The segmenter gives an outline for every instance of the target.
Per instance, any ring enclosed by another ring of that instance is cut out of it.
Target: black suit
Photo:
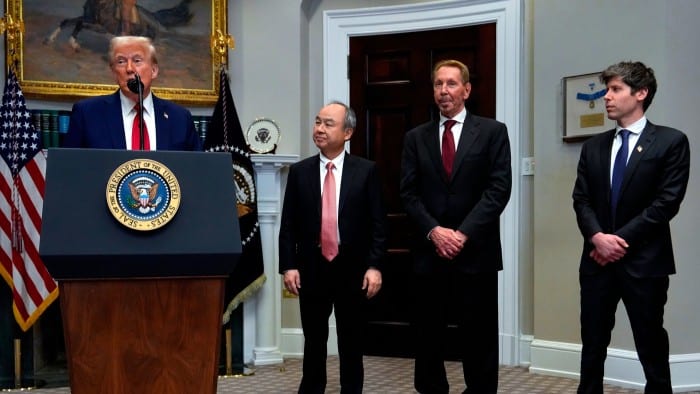
[[[381,186],[375,163],[359,157],[345,154],[342,171],[338,210],[338,226],[340,237],[339,255],[331,262],[326,261],[320,254],[321,200],[320,159],[318,155],[306,159],[291,166],[289,172],[285,194],[279,237],[279,273],[296,268],[300,273],[301,286],[299,293],[301,317],[305,340],[304,351],[303,376],[299,393],[323,393],[326,385],[326,363],[328,328],[328,320],[334,306],[337,326],[341,387],[343,393],[358,393],[362,391],[363,377],[362,354],[362,333],[365,323],[365,309],[367,300],[361,284],[365,273],[369,267],[380,269],[385,252],[385,212],[381,195]]]
[[[578,391],[582,393],[602,393],[604,362],[614,320],[617,303],[622,299],[628,312],[637,350],[647,381],[647,392],[671,393],[668,336],[663,327],[663,313],[667,297],[668,275],[675,273],[675,267],[669,222],[677,213],[685,193],[689,175],[690,150],[687,137],[679,130],[647,123],[631,153],[625,171],[616,216],[612,218],[610,206],[610,184],[611,150],[616,130],[610,130],[587,141],[582,148],[573,196],[578,225],[583,236],[584,243],[580,266],[582,340],[581,383]],[[599,232],[618,235],[630,245],[621,260],[601,266],[589,255],[594,248],[590,237]]]
[[[442,350],[447,311],[446,297],[454,299],[459,311],[458,321],[461,336],[465,342],[461,348],[467,392],[496,392],[498,376],[498,337],[497,274],[503,265],[500,238],[500,216],[510,197],[511,178],[510,149],[506,125],[495,120],[467,114],[458,143],[451,177],[448,179],[441,160],[438,121],[430,121],[406,133],[403,149],[400,192],[406,211],[416,226],[417,238],[413,244],[414,269],[418,277],[418,299],[416,325],[420,338],[417,343],[415,386],[420,393],[447,393],[449,389],[445,374]],[[468,237],[463,249],[452,261],[437,256],[434,244],[425,236],[437,225],[460,231]]]

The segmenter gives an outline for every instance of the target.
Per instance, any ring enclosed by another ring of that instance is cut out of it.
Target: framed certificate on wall
[[[599,133],[615,127],[615,122],[607,117],[604,99],[607,89],[605,85],[599,80],[600,72],[562,78],[563,79],[564,111],[564,124],[563,141],[568,142],[580,141]]]

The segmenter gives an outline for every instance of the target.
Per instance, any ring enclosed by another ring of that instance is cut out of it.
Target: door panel
[[[366,354],[376,355],[412,357],[414,339],[410,327],[414,297],[420,296],[420,286],[413,283],[410,249],[413,228],[404,211],[399,194],[401,155],[404,134],[414,127],[438,116],[438,111],[433,101],[431,78],[432,64],[447,58],[460,60],[469,67],[472,92],[465,105],[469,111],[482,116],[495,117],[495,23],[448,29],[374,36],[352,37],[350,41],[349,73],[350,81],[350,105],[356,110],[358,124],[351,143],[351,153],[376,161],[381,175],[383,190],[388,212],[388,255],[383,273],[383,288],[370,304]],[[448,331],[448,344],[458,340],[452,326]],[[447,349],[448,358],[456,360],[456,352]]]

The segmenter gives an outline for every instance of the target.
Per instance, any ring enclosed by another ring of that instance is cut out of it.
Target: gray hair
[[[325,105],[327,106],[334,104],[339,105],[345,108],[344,129],[350,128],[354,130],[356,126],[356,116],[354,110],[346,104],[340,101],[334,100]]]

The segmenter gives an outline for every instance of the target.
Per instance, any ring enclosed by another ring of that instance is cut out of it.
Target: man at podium
[[[202,150],[202,142],[195,128],[191,113],[185,108],[151,94],[151,82],[158,77],[159,69],[155,47],[149,38],[133,36],[117,36],[111,40],[108,54],[111,71],[119,87],[118,91],[112,94],[88,98],[73,105],[69,129],[63,147],[74,148],[125,149],[132,150],[167,150],[198,151]],[[139,111],[139,84],[143,99],[143,111]],[[138,115],[143,112],[143,123]]]

